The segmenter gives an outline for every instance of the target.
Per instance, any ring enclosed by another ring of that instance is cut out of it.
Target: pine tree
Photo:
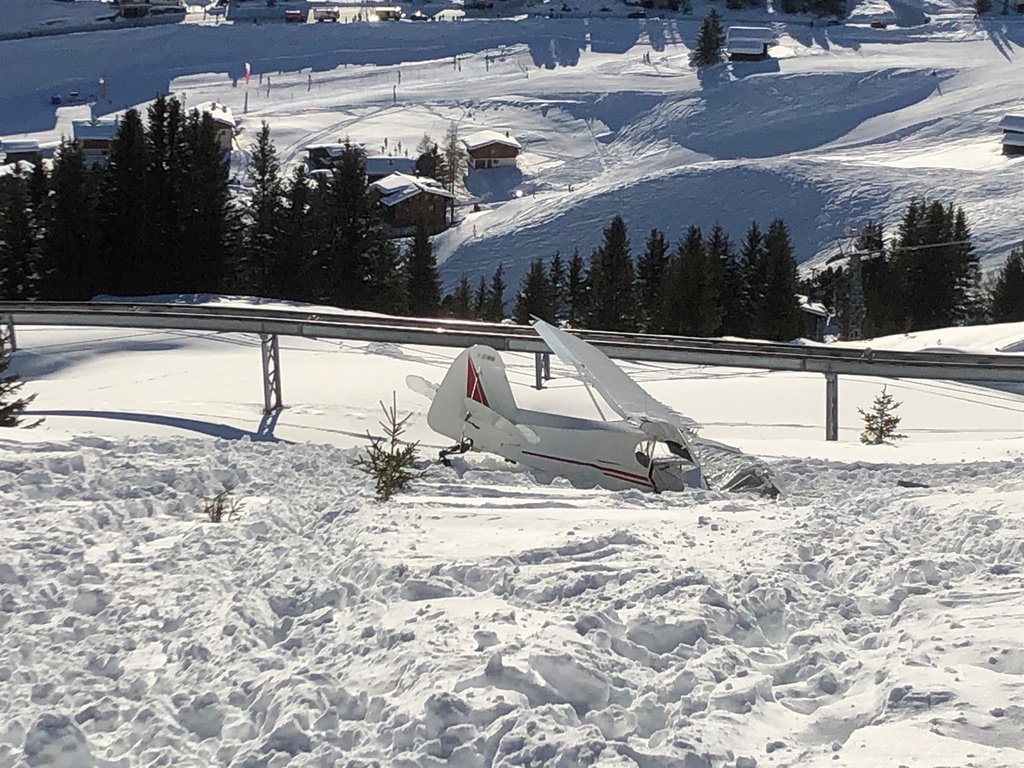
[[[746,233],[740,252],[738,265],[740,273],[741,292],[738,301],[740,311],[734,323],[737,336],[752,337],[756,335],[757,319],[762,310],[766,277],[764,238],[756,221],[752,221]]]
[[[453,317],[463,319],[471,319],[474,314],[472,289],[468,277],[463,274],[452,293],[445,297],[444,307],[447,314]]]
[[[589,277],[583,259],[578,250],[575,250],[569,262],[566,280],[565,296],[566,310],[565,318],[569,325],[575,327],[580,327],[584,324],[589,308]]]
[[[860,439],[863,444],[879,445],[889,440],[896,440],[905,438],[905,436],[896,432],[902,418],[894,414],[902,403],[894,401],[893,397],[887,393],[884,386],[882,392],[875,398],[872,409],[868,411],[858,408],[865,424]]]
[[[86,168],[81,146],[78,142],[63,141],[55,153],[52,177],[52,193],[49,206],[49,226],[43,249],[42,299],[56,301],[81,301],[91,299],[96,291],[101,270],[98,253],[96,174]]]
[[[441,180],[445,178],[446,169],[444,156],[440,152],[437,145],[428,134],[424,135],[416,149],[417,158],[414,168],[415,175]]]
[[[902,330],[924,330],[948,326],[975,318],[981,314],[980,271],[971,240],[970,228],[963,210],[937,201],[911,200],[900,225],[892,266],[898,277],[898,294],[890,297],[901,309]]]
[[[590,294],[589,299],[588,328],[622,331],[635,331],[637,327],[637,309],[635,296],[634,272],[625,222],[618,214],[604,230],[602,244],[592,255],[589,279]]]
[[[481,275],[477,288],[473,294],[472,307],[472,315],[474,319],[481,320],[485,319],[485,315],[487,307],[489,294],[485,279]]]
[[[468,168],[468,157],[464,146],[459,137],[457,122],[450,123],[443,141],[441,152],[444,161],[439,171],[442,175],[441,180],[447,189],[454,194],[464,178]],[[454,208],[454,199],[451,204]]]
[[[5,345],[0,343],[0,427],[13,427],[22,425],[23,413],[35,398],[35,394],[24,397],[18,397],[23,384],[18,374],[12,373],[7,373],[11,360],[10,354]],[[35,426],[38,422],[27,426]]]
[[[950,257],[953,274],[953,305],[951,315],[954,324],[970,324],[983,322],[986,311],[985,300],[981,287],[981,272],[979,260],[971,241],[971,231],[965,212],[958,206],[953,217],[953,226]],[[952,214],[952,205],[948,208]]]
[[[553,317],[556,321],[564,318],[566,309],[566,266],[557,250],[550,263],[548,274],[552,290],[553,306]]]
[[[726,39],[719,15],[715,9],[711,9],[703,21],[699,30],[697,40],[694,48],[690,55],[690,65],[700,69],[711,66],[720,62],[725,45]]]
[[[536,259],[531,264],[529,271],[523,280],[522,287],[517,297],[513,313],[513,318],[516,323],[523,325],[529,324],[534,316],[550,323],[554,322],[554,291],[549,277],[541,259]]]
[[[386,314],[399,315],[411,314],[409,308],[409,283],[405,265],[395,241],[381,235],[373,240],[367,253],[368,283],[373,292],[368,294],[368,309]],[[436,309],[431,316],[437,314]]]
[[[718,333],[729,336],[739,336],[748,326],[745,316],[744,276],[740,258],[728,236],[722,231],[723,243],[719,257],[721,261],[721,275],[719,305],[721,322]],[[715,236],[715,229],[720,229],[718,224],[712,231],[712,240]],[[715,246],[717,252],[719,246]]]
[[[16,167],[16,173],[0,176],[0,300],[24,301],[36,298],[38,294],[38,274],[40,255],[40,245],[30,193],[29,180],[23,177]]]
[[[286,187],[284,205],[281,216],[281,264],[288,266],[280,276],[281,294],[283,299],[315,302],[317,298],[315,284],[319,282],[316,258],[317,231],[313,203],[313,194],[304,164],[298,164],[295,169]]]
[[[436,260],[427,226],[424,221],[419,221],[416,227],[414,237],[406,258],[408,278],[407,288],[409,311],[412,316],[436,317],[440,307],[441,288],[437,270]]]
[[[701,319],[699,335],[707,337],[717,335],[722,331],[726,293],[726,274],[732,270],[735,259],[731,243],[722,226],[716,221],[705,241],[705,272],[701,298]]]
[[[1006,262],[999,272],[996,283],[992,292],[992,319],[996,322],[1017,322],[1024,321],[1024,245],[1019,245],[1012,250]]]
[[[159,96],[147,112],[148,167],[145,176],[146,197],[144,203],[146,235],[149,242],[145,245],[143,292],[163,293],[183,291],[188,283],[198,288],[200,264],[199,257],[193,250],[195,233],[189,228],[188,206],[191,193],[189,176],[195,159],[190,153],[186,135],[189,120],[178,99]]]
[[[325,249],[329,301],[337,307],[364,308],[368,305],[367,254],[370,241],[377,235],[381,227],[380,215],[367,187],[365,171],[365,154],[361,148],[347,142],[337,162],[330,187],[331,191],[328,213],[329,240]]]
[[[653,228],[647,238],[644,252],[637,262],[637,291],[641,314],[641,329],[648,332],[657,333],[663,331],[660,326],[661,308],[664,302],[665,278],[670,259],[668,243],[663,232]]]
[[[102,291],[124,296],[137,296],[156,293],[162,286],[152,282],[165,266],[155,266],[147,214],[154,201],[146,182],[150,164],[146,134],[138,110],[130,109],[121,117],[102,176],[98,201],[101,224],[102,247],[104,262],[104,285],[99,286]]]
[[[184,150],[187,154],[183,161],[183,205],[180,222],[181,231],[187,234],[188,247],[179,255],[175,271],[176,290],[185,293],[221,292],[227,276],[227,260],[232,238],[237,236],[239,214],[232,205],[228,192],[228,166],[225,153],[218,141],[211,115],[193,110],[187,118],[183,131]]]
[[[800,336],[803,325],[802,315],[796,297],[798,286],[797,264],[793,256],[788,230],[782,219],[775,219],[770,225],[765,237],[765,269],[764,298],[758,316],[758,332],[767,340],[788,341]]]
[[[505,303],[504,294],[506,287],[503,266],[499,265],[493,275],[489,287],[486,292],[486,298],[483,306],[482,319],[491,322],[499,322],[505,318]]]
[[[661,325],[666,333],[675,335],[696,336],[699,332],[702,285],[704,278],[704,264],[705,258],[703,236],[700,228],[691,225],[678,243],[669,265],[661,317]]]
[[[252,193],[247,206],[246,262],[241,284],[257,295],[280,298],[287,275],[295,267],[285,261],[283,231],[284,193],[279,159],[271,138],[269,125],[264,120],[255,141],[250,145],[250,163],[247,174],[252,186]]]

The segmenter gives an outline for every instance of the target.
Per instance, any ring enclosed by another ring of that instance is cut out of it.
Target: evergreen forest
[[[1015,247],[999,273],[983,283],[964,210],[943,201],[911,200],[890,240],[879,222],[868,222],[840,260],[801,280],[786,223],[778,218],[763,225],[754,221],[737,237],[717,224],[670,233],[655,228],[634,244],[621,215],[605,225],[600,244],[590,255],[555,253],[531,263],[519,286],[508,286],[503,266],[474,284],[464,275],[446,293],[440,280],[432,242],[424,225],[402,240],[388,230],[366,178],[363,149],[347,143],[329,179],[312,181],[301,164],[286,176],[265,123],[252,144],[243,191],[232,190],[227,163],[208,115],[185,111],[176,99],[160,97],[145,110],[124,113],[106,165],[89,167],[79,143],[63,141],[51,166],[20,167],[0,178],[0,300],[86,301],[98,295],[242,294],[396,314],[526,322],[533,316],[587,328],[694,336],[731,336],[785,340],[812,333],[809,316],[800,310],[798,293],[832,308],[843,338],[858,338],[962,324],[1024,320],[1024,247]],[[424,136],[417,167],[452,189],[462,167],[455,138],[447,136],[441,151]]]

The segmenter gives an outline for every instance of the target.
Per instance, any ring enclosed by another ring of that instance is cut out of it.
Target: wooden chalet
[[[402,156],[376,155],[365,156],[364,166],[368,183],[373,183],[395,173],[414,175],[416,163],[416,159]]]
[[[72,120],[73,139],[81,144],[86,166],[105,165],[109,156],[110,148],[118,131],[118,120]]]
[[[1000,127],[1003,131],[1002,144],[1002,154],[1010,156],[1024,155],[1024,115],[1009,114],[1004,116],[1000,122]]]
[[[214,125],[217,142],[223,151],[228,152],[232,151],[236,122],[230,107],[214,102],[205,102],[195,107],[201,113],[209,114]]]
[[[768,47],[774,41],[774,36],[770,28],[766,27],[740,26],[732,26],[728,28],[726,42],[726,50],[729,61],[759,61],[768,58]]]
[[[37,164],[43,159],[38,142],[27,140],[5,140],[0,143],[0,164],[14,164],[20,162]]]
[[[502,133],[491,130],[484,130],[465,137],[463,141],[470,159],[469,163],[470,169],[483,169],[499,167],[514,167],[522,147],[516,139],[510,136],[508,132]]]
[[[415,227],[421,221],[425,222],[430,233],[436,234],[446,229],[450,222],[448,211],[455,196],[434,179],[423,177],[416,177],[401,173],[394,173],[371,184],[370,188],[376,195],[379,203],[383,209],[385,222],[394,230],[408,230]]]

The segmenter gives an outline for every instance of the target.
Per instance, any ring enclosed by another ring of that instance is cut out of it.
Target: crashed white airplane
[[[454,447],[441,452],[441,458],[471,450],[493,453],[532,469],[542,477],[563,476],[577,485],[602,487],[612,490],[635,489],[657,492],[693,488],[760,491],[775,497],[781,490],[766,465],[730,446],[699,437],[694,423],[653,398],[597,348],[538,319],[532,324],[550,349],[560,360],[577,368],[586,386],[594,388],[621,419],[617,420],[590,420],[522,409],[516,405],[501,358],[494,349],[478,344],[457,356],[439,387],[418,376],[407,376],[408,387],[432,400],[426,419],[433,430],[457,442]],[[591,392],[591,397],[603,419],[599,404]]]

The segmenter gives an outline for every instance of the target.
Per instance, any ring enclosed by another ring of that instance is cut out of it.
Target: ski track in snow
[[[1024,765],[1024,715],[1024,461],[941,465],[875,465],[786,460],[775,465],[789,492],[782,501],[711,492],[650,496],[545,486],[498,460],[430,467],[413,492],[387,504],[372,503],[367,478],[351,466],[353,452],[329,446],[150,438],[79,437],[66,442],[0,443],[5,545],[0,580],[0,766],[487,766],[544,765],[731,766],[742,756],[785,765]],[[203,522],[197,508],[227,482],[246,507],[238,520],[219,525]]]

